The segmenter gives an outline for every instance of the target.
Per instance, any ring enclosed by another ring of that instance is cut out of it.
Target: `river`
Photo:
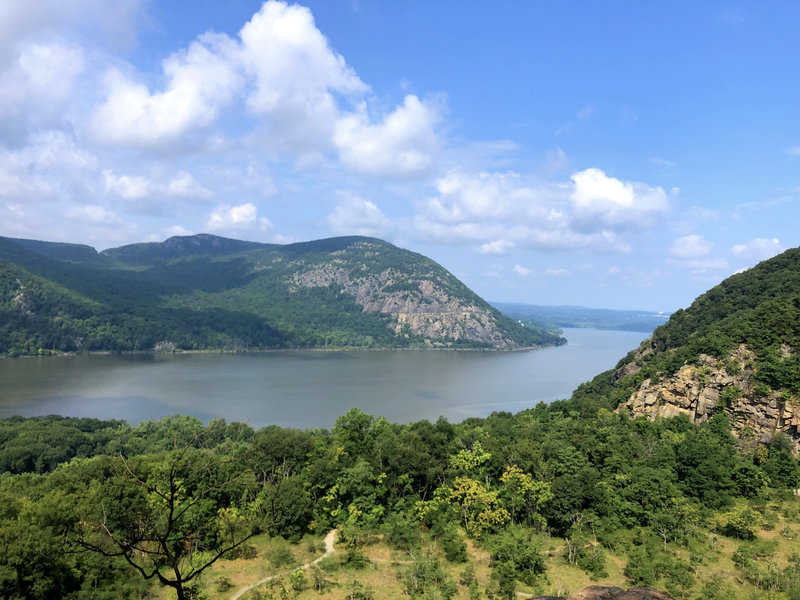
[[[287,351],[252,354],[160,354],[67,356],[0,360],[0,417],[57,414],[69,416],[124,419],[133,424],[174,414],[189,414],[206,421],[215,418],[246,422],[256,428],[271,424],[300,428],[329,427],[352,406],[401,424],[422,419],[436,420],[441,414],[454,423],[469,417],[484,417],[494,411],[516,412],[539,403],[569,397],[575,386],[614,366],[620,358],[638,345],[647,334],[586,329],[565,329],[566,346],[514,353],[407,350],[390,351]]]

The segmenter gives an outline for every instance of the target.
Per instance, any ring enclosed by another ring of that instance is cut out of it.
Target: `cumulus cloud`
[[[567,249],[584,248],[625,252],[631,248],[627,237],[632,231],[653,226],[668,208],[668,198],[661,188],[653,188],[642,183],[626,182],[608,176],[600,169],[588,169],[573,174],[568,182],[540,183],[514,172],[489,172],[467,173],[454,170],[436,181],[437,195],[421,203],[415,221],[416,230],[425,238],[446,242],[472,242],[479,252],[495,251],[515,245],[541,249]]]
[[[251,81],[246,100],[247,106],[251,112],[266,119],[267,138],[278,141],[282,148],[291,150],[328,149],[336,124],[341,117],[336,95],[359,97],[368,91],[368,87],[346,63],[345,59],[331,48],[326,38],[317,28],[310,10],[304,7],[277,2],[267,2],[240,31],[240,54],[242,65]]]
[[[393,229],[393,223],[378,207],[375,203],[368,201],[356,196],[351,196],[341,201],[331,213],[327,216],[326,221],[332,232],[341,235],[359,235],[381,237],[388,235]]]
[[[231,101],[241,83],[241,75],[236,65],[238,49],[234,41],[225,35],[207,33],[191,43],[187,50],[172,55],[163,62],[163,70],[167,83],[163,91],[151,92],[145,84],[136,81],[114,68],[105,75],[106,99],[97,109],[91,121],[90,127],[96,138],[102,141],[120,144],[153,145],[173,142],[186,132],[209,125],[217,119],[221,108]]]
[[[57,41],[22,43],[14,62],[4,71],[0,71],[0,119],[3,123],[0,133],[0,140],[17,144],[23,142],[29,132],[51,129],[60,123],[72,97],[77,80],[85,69],[85,59],[83,50],[78,45]]]
[[[676,258],[685,259],[690,259],[709,255],[713,248],[713,244],[702,237],[703,236],[693,234],[676,239],[670,248],[670,254]]]
[[[268,219],[258,217],[258,208],[252,203],[247,203],[235,206],[228,204],[220,204],[213,210],[206,223],[206,228],[210,231],[243,231],[257,229],[264,231],[272,229],[272,225]]]
[[[102,175],[106,192],[127,200],[136,200],[155,197],[196,198],[205,199],[213,195],[210,191],[195,181],[191,174],[184,171],[179,172],[171,179],[165,182],[155,182],[146,176],[138,175],[116,175],[110,170],[103,170]]]
[[[407,95],[403,104],[388,115],[380,123],[370,124],[365,104],[355,113],[345,116],[337,123],[334,140],[342,162],[353,170],[372,175],[409,176],[421,175],[431,170],[440,143],[434,129],[441,118],[439,110],[435,104],[423,101],[413,95]]]
[[[197,135],[204,135],[229,110],[234,110],[237,102],[244,103],[256,124],[245,134],[252,146],[280,154],[293,154],[303,169],[325,164],[324,153],[335,152],[344,167],[363,174],[394,177],[420,176],[433,168],[441,143],[437,129],[442,117],[442,99],[423,100],[414,95],[406,96],[401,105],[375,118],[367,96],[369,89],[317,28],[309,8],[270,0],[243,26],[237,38],[209,32],[198,37],[187,48],[168,57],[162,64],[164,84],[161,89],[150,89],[144,76],[117,68],[109,69],[105,77],[105,96],[90,119],[90,130],[97,140],[110,144],[157,148],[198,150]]]
[[[780,242],[778,238],[756,238],[748,242],[735,245],[731,248],[731,252],[735,257],[746,260],[761,261],[777,255],[785,250],[784,246]]]
[[[571,197],[575,205],[577,222],[594,227],[598,221],[612,228],[623,226],[647,227],[653,225],[657,219],[667,211],[668,201],[666,193],[659,187],[654,188],[638,182],[624,182],[616,178],[607,176],[601,169],[591,168],[575,173],[570,177],[574,185]]]

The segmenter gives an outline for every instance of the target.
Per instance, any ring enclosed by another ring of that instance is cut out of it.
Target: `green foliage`
[[[737,506],[728,511],[714,516],[709,523],[712,530],[727,536],[745,540],[751,540],[755,539],[757,531],[756,520],[756,515],[752,510],[745,506]]]
[[[491,563],[501,575],[501,579],[509,577],[523,582],[529,585],[533,585],[539,577],[545,573],[545,564],[541,549],[541,543],[539,539],[533,536],[529,530],[516,526],[511,526],[503,532],[492,537],[487,543],[491,553]]]
[[[749,270],[732,276],[696,299],[688,309],[676,311],[667,323],[657,328],[647,344],[650,351],[641,358],[641,371],[614,383],[614,388],[636,386],[646,378],[673,374],[685,363],[697,363],[700,353],[726,359],[725,368],[730,375],[738,375],[743,367],[738,360],[729,357],[733,349],[743,344],[755,353],[756,395],[765,397],[773,390],[784,390],[796,395],[800,390],[800,355],[796,352],[800,345],[800,249],[792,249]],[[630,354],[619,366],[629,364],[634,358]]]
[[[424,555],[412,562],[406,570],[404,579],[406,592],[411,598],[436,597],[449,600],[457,593],[457,587],[441,566],[438,559],[430,555]],[[428,596],[433,593],[436,596]]]
[[[292,565],[296,561],[289,546],[285,543],[281,543],[269,553],[268,559],[271,565],[276,568]]]
[[[488,314],[504,336],[520,347],[563,343],[563,338],[551,332],[525,327],[500,314],[439,265],[429,259],[374,238],[348,237],[282,246],[225,239],[216,236],[202,235],[169,239],[161,244],[137,244],[97,253],[89,247],[0,238],[0,352],[11,356],[103,350],[122,351],[151,350],[159,345],[177,349],[217,349],[233,351],[296,347],[391,347],[426,346],[423,337],[391,330],[391,316],[367,310],[337,283],[323,278],[318,283],[313,274],[329,270],[332,264],[356,280],[389,272],[399,279],[378,294],[407,293],[423,304],[432,300],[419,291],[420,282],[429,282],[440,292]],[[435,341],[457,347],[483,347],[479,342],[443,338]],[[297,283],[309,274],[308,286]]]

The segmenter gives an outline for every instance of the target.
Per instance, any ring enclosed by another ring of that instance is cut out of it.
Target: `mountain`
[[[742,273],[732,276],[696,299],[688,309],[678,311],[648,339],[621,361],[614,370],[604,373],[578,389],[572,399],[579,403],[602,397],[608,398],[607,407],[628,410],[632,416],[665,417],[684,415],[695,423],[703,423],[719,412],[724,412],[741,444],[768,443],[776,433],[783,433],[800,450],[800,249],[791,249]]]
[[[502,315],[433,260],[372,237],[342,237],[285,245],[255,243],[202,234],[173,237],[161,243],[135,244],[98,252],[89,246],[0,237],[0,352],[12,355],[85,350],[213,349],[242,350],[277,348],[360,347],[428,347],[508,349],[565,343],[557,334],[534,326],[527,327]]]

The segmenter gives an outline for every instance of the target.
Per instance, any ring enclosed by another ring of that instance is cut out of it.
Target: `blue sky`
[[[101,248],[201,232],[278,243],[349,234],[373,235],[433,257],[488,300],[674,311],[729,275],[797,244],[800,189],[800,35],[800,3],[636,2],[396,2],[324,0],[297,4],[245,1],[43,0],[0,3],[0,235],[85,243]]]

